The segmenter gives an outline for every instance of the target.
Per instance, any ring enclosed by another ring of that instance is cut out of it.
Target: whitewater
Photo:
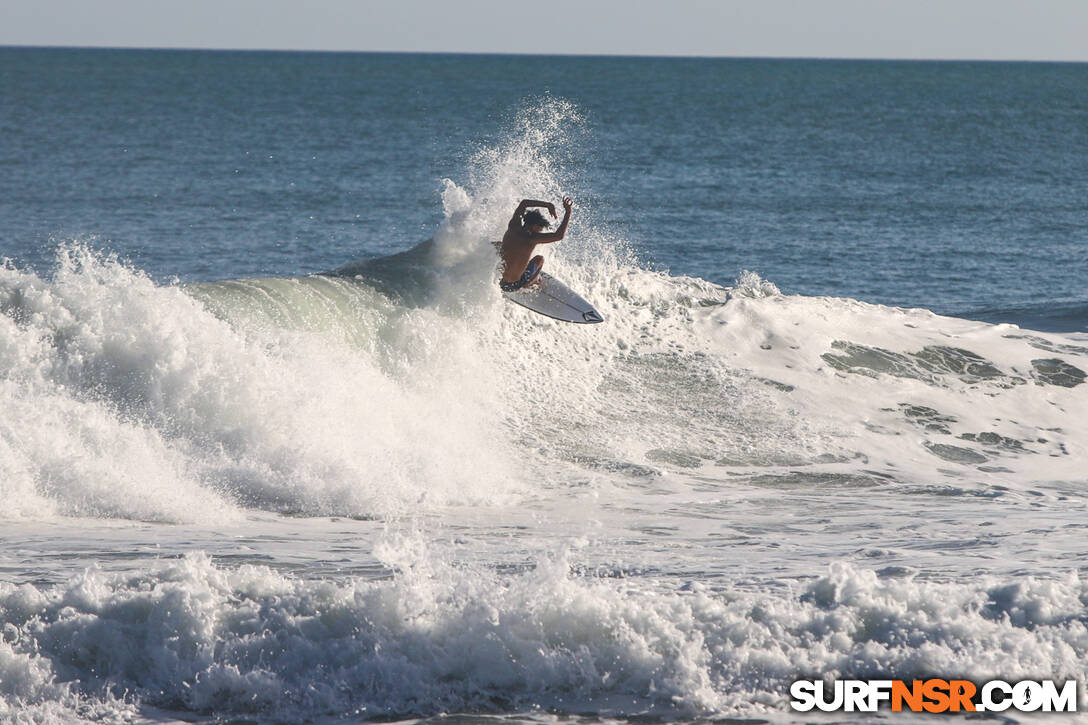
[[[786,294],[753,272],[726,286],[645,265],[589,204],[577,206],[568,239],[548,250],[547,269],[595,304],[605,325],[564,325],[505,302],[498,292],[493,247],[519,197],[587,199],[587,189],[552,156],[578,111],[553,101],[521,117],[509,137],[475,151],[464,179],[443,184],[443,220],[430,239],[393,255],[345,263],[322,274],[165,283],[88,240],[63,241],[48,271],[8,262],[0,276],[0,719],[12,722],[250,722],[412,720],[450,713],[515,720],[736,718],[789,722],[788,684],[800,678],[1079,678],[1088,662],[1088,585],[1082,578],[1088,461],[1088,334],[1042,332],[835,297]]]

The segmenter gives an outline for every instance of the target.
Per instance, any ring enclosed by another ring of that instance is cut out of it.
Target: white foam
[[[208,521],[231,515],[238,505],[289,511],[377,514],[427,499],[437,503],[495,497],[516,483],[503,473],[503,443],[492,434],[492,421],[460,393],[479,383],[468,349],[433,312],[410,312],[370,331],[368,355],[338,330],[360,333],[351,309],[333,315],[313,298],[324,299],[329,290],[285,281],[294,303],[310,301],[323,329],[302,331],[273,325],[278,307],[265,305],[256,318],[243,306],[229,325],[177,287],[159,287],[122,264],[77,246],[64,248],[52,282],[30,273],[4,269],[1,294],[10,313],[5,316],[4,384],[11,394],[4,401],[4,493],[13,503],[7,514],[117,516],[155,520]],[[462,354],[468,365],[458,367],[452,355]],[[371,317],[387,322],[380,308]]]
[[[1088,355],[1074,339],[843,300],[782,295],[757,277],[730,289],[606,262],[591,268],[555,258],[559,273],[580,281],[609,322],[591,327],[563,326],[504,303],[488,283],[480,298],[420,307],[394,304],[357,280],[314,278],[224,283],[193,290],[159,286],[122,264],[77,246],[63,248],[53,280],[11,269],[2,270],[3,330],[2,483],[7,515],[76,515],[203,522],[236,515],[239,506],[289,512],[382,515],[422,506],[507,501],[538,483],[566,485],[573,480],[609,481],[612,471],[807,464],[842,473],[865,461],[901,481],[925,481],[948,469],[963,471],[965,479],[1019,488],[1078,480],[1086,466],[1088,434],[1082,416],[1088,384],[1063,387],[1041,372],[1039,360],[1059,360],[1077,370],[1088,369]],[[933,350],[972,353],[958,364],[981,366],[982,375],[925,361]]]
[[[8,622],[0,652],[0,707],[12,709],[53,700],[70,688],[85,701],[109,702],[110,693],[128,692],[140,704],[197,712],[254,713],[304,719],[332,711],[366,717],[444,712],[578,712],[588,707],[603,715],[648,712],[686,717],[712,715],[750,716],[784,711],[789,682],[803,676],[915,678],[940,673],[974,679],[1080,676],[1088,649],[1084,602],[1088,592],[1081,581],[983,580],[966,585],[880,577],[842,564],[797,591],[771,591],[639,583],[571,576],[566,555],[541,558],[529,572],[503,576],[486,570],[442,565],[431,554],[387,581],[307,582],[286,578],[260,566],[223,570],[201,555],[161,564],[148,573],[109,576],[92,570],[69,585],[43,591],[0,585],[0,608]]]

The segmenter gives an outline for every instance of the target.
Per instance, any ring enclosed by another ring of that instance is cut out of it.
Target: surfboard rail
[[[536,283],[516,291],[501,293],[505,298],[523,307],[550,318],[576,324],[591,324],[604,322],[604,318],[591,304],[560,281],[545,272],[541,272]]]

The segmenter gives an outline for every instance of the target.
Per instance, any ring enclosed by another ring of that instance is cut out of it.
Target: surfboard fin
[[[599,323],[604,321],[603,317],[595,310],[591,310],[583,313],[583,319],[588,323]]]

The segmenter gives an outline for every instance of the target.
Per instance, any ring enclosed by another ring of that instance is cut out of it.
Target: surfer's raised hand
[[[564,197],[562,201],[563,209],[564,207],[565,212],[569,213],[572,207],[573,202],[570,197]]]

